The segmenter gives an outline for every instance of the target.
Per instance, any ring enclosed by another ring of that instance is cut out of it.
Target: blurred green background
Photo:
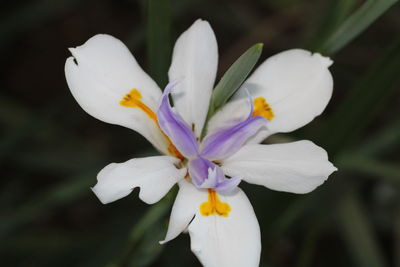
[[[273,136],[265,142],[283,142],[302,139],[309,139],[324,147],[339,170],[322,186],[306,196],[272,191],[256,186],[242,184],[254,207],[261,227],[263,247],[260,266],[295,267],[318,266],[400,266],[400,40],[400,6],[393,0],[279,0],[193,0],[189,1],[159,0],[140,1],[126,0],[31,0],[27,1],[1,1],[0,6],[0,56],[1,60],[0,123],[1,130],[0,149],[1,178],[0,195],[0,266],[7,266],[201,266],[190,251],[189,235],[183,234],[163,247],[157,243],[165,236],[174,191],[157,205],[147,206],[138,199],[137,191],[122,200],[106,205],[100,203],[89,188],[96,183],[96,173],[109,162],[122,162],[130,158],[157,153],[142,137],[130,130],[100,122],[86,114],[71,96],[64,77],[64,63],[69,54],[66,48],[80,45],[96,33],[108,33],[125,41],[141,65],[161,86],[165,86],[172,46],[178,35],[199,18],[209,20],[216,34],[220,53],[219,78],[248,47],[258,42],[265,44],[261,60],[283,50],[298,47],[320,52],[333,58],[335,63],[331,68],[335,83],[333,97],[325,113],[301,130],[289,134]]]

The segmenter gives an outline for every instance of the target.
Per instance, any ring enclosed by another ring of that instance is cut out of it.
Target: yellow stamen
[[[146,105],[141,101],[142,96],[140,92],[136,89],[132,89],[128,94],[126,94],[120,102],[120,105],[127,107],[138,108],[145,112],[147,116],[155,122],[158,123],[156,114]]]
[[[266,100],[262,97],[259,97],[254,100],[254,110],[252,116],[261,116],[269,120],[270,121],[274,119],[275,115],[272,109]]]
[[[184,158],[174,145],[173,145],[171,141],[162,131],[160,127],[158,122],[156,113],[154,111],[141,101],[142,97],[141,93],[136,89],[132,89],[128,94],[126,94],[120,102],[120,105],[127,107],[134,108],[138,108],[144,112],[157,126],[158,127],[168,143],[168,152],[172,155],[178,158],[183,159],[185,159]]]
[[[202,216],[218,215],[224,217],[228,217],[231,210],[231,208],[228,203],[220,201],[216,191],[212,189],[208,189],[208,200],[207,202],[203,202],[200,206],[200,212]]]

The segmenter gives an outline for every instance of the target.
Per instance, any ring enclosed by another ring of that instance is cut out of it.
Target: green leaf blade
[[[321,52],[323,54],[327,55],[331,55],[335,53],[345,46],[349,43],[365,30],[376,20],[390,8],[394,4],[398,1],[396,0],[367,0],[364,4],[341,24],[326,40],[317,51]]]
[[[207,125],[208,120],[219,110],[240,87],[254,67],[262,53],[263,45],[262,43],[257,43],[251,47],[235,61],[232,65],[223,76],[219,82],[214,89],[213,93],[211,97],[210,104],[205,125]],[[206,127],[204,127],[202,136],[203,138],[206,132]]]
[[[149,0],[147,3],[147,12],[148,16],[147,21],[147,53],[149,72],[150,74],[161,88],[166,86],[168,79],[167,74],[170,63],[171,47],[171,23],[170,0]]]
[[[384,267],[388,266],[386,262],[374,231],[362,202],[359,198],[357,192],[348,191],[342,197],[342,199],[338,205],[337,214],[338,221],[345,242],[353,258],[355,266],[370,267]]]
[[[238,59],[228,70],[221,79],[215,88],[211,100],[212,105],[216,110],[221,108],[236,91],[244,81],[248,75],[254,67],[260,56],[263,48],[263,44],[259,43],[254,45],[250,48],[241,56]]]
[[[395,163],[386,162],[378,159],[372,158],[357,154],[352,154],[349,153],[338,156],[337,164],[341,170],[358,171],[356,172],[364,173],[367,175],[373,175],[379,178],[394,182],[400,182],[400,167]]]
[[[355,143],[362,138],[362,133],[366,128],[376,117],[378,113],[393,94],[400,83],[400,77],[397,72],[400,67],[400,38],[396,38],[388,47],[379,59],[367,70],[363,76],[346,95],[342,102],[338,106],[330,119],[329,125],[321,136],[321,141],[331,154],[337,154],[346,149],[346,147]],[[331,131],[331,127],[335,127],[335,131]]]

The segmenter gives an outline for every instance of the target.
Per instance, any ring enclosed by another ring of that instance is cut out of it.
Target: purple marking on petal
[[[224,174],[221,168],[212,162],[202,157],[197,158],[189,161],[188,166],[190,176],[195,186],[199,188],[211,188],[223,192],[229,191],[236,187],[240,182],[242,180],[237,177],[231,178],[227,178]]]
[[[213,168],[215,164],[206,159],[200,157],[196,157],[198,158],[193,159],[188,162],[188,168],[189,174],[192,180],[196,187],[200,188],[201,186],[208,177],[209,171],[208,173],[209,168]]]
[[[253,110],[253,104],[250,98],[250,112],[247,118],[241,122],[235,125],[227,127],[217,129],[212,133],[206,136],[203,142],[200,155],[210,160],[220,160],[225,158],[233,154],[240,149],[247,140],[252,136],[258,132],[261,128],[265,126],[267,121],[264,117],[258,116],[252,116]]]
[[[169,138],[182,155],[183,154],[186,158],[192,158],[197,157],[198,153],[198,145],[195,137],[189,126],[187,124],[179,114],[177,114],[173,111],[169,101],[169,95],[174,86],[178,83],[177,82],[173,82],[168,84],[164,91],[160,105],[157,112],[157,117],[159,125],[162,130]]]
[[[217,191],[222,192],[228,192],[232,190],[237,187],[240,183],[241,182],[241,178],[237,177],[233,177],[228,179],[227,178],[222,182],[218,184],[215,188]]]

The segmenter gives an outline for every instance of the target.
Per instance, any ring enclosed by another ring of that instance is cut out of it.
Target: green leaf
[[[364,267],[383,267],[387,266],[384,260],[382,253],[375,236],[369,219],[356,193],[351,190],[341,195],[341,200],[338,206],[338,218],[341,228],[343,236],[351,255],[357,266]]]
[[[321,47],[322,45],[329,37],[340,25],[348,16],[351,13],[358,1],[359,0],[332,0],[324,7],[325,11],[317,15],[321,18],[315,24],[318,29],[312,33],[312,41],[310,50],[314,51]]]
[[[270,233],[274,236],[278,236],[282,235],[295,224],[304,213],[315,203],[316,203],[314,195],[308,195],[306,196],[302,196],[297,199],[277,216],[275,220],[270,224],[269,229]]]
[[[155,261],[156,261],[159,256],[166,246],[159,244],[159,241],[165,239],[165,229],[162,224],[156,223],[151,227],[151,231],[147,231],[144,235],[140,244],[134,252],[130,258],[128,266],[137,267],[142,267],[149,266]]]
[[[376,63],[372,65],[355,86],[348,91],[344,99],[337,107],[329,122],[330,127],[325,127],[326,131],[321,135],[323,144],[331,154],[335,154],[361,139],[362,137],[361,133],[374,119],[385,103],[396,90],[400,82],[400,75],[397,74],[400,67],[400,38],[397,38],[390,46]]]
[[[137,224],[133,226],[128,242],[120,258],[114,263],[107,265],[108,267],[125,266],[139,266],[138,261],[143,263],[155,260],[150,253],[146,252],[147,249],[156,249],[159,254],[161,251],[160,244],[155,243],[154,236],[160,237],[161,232],[153,232],[153,230],[168,213],[175,198],[176,194],[176,190],[171,190],[161,201],[151,207],[139,221]],[[143,257],[143,254],[148,254],[148,259],[137,259],[138,256]],[[140,251],[138,251],[139,247],[143,242],[147,245]],[[151,238],[151,242],[147,240]]]
[[[1,222],[0,229],[0,236],[3,237],[12,234],[14,230],[23,225],[40,218],[47,212],[53,209],[70,203],[81,197],[89,192],[89,188],[93,181],[93,177],[95,177],[94,171],[89,171],[79,175],[71,177],[67,181],[53,187],[43,192],[38,193],[37,196],[32,197],[24,203],[21,207],[14,209],[12,213],[6,214],[1,214],[0,218]]]
[[[350,170],[357,171],[371,175],[375,175],[378,177],[384,178],[393,181],[400,182],[400,167],[398,164],[392,163],[383,162],[375,159],[371,159],[361,155],[349,154],[345,154],[338,157],[336,162],[340,170]]]
[[[147,12],[148,16],[147,21],[147,53],[149,73],[162,89],[167,83],[167,74],[170,63],[171,47],[171,25],[170,4],[170,0],[149,0],[147,3]]]
[[[315,257],[316,252],[318,245],[318,239],[320,238],[321,234],[324,224],[323,220],[317,220],[310,225],[304,235],[304,236],[301,247],[300,246],[299,257],[296,266],[299,267],[304,267],[311,266]]]
[[[36,130],[45,126],[51,124],[53,118],[62,110],[64,106],[59,104],[61,102],[58,98],[43,108],[43,110],[26,119],[26,122],[19,127],[15,128],[8,132],[6,134],[0,141],[0,162],[8,156],[12,152],[18,148],[25,140],[29,138],[32,134]]]
[[[232,66],[228,69],[214,89],[211,98],[209,108],[205,125],[207,125],[208,120],[220,109],[239,88],[245,80],[257,62],[262,52],[263,47],[263,43],[257,43],[251,47],[234,62]],[[202,136],[203,138],[206,132],[206,126],[203,130]]]
[[[332,33],[322,44],[317,50],[323,54],[328,55],[332,55],[345,46],[349,43],[359,35],[392,6],[398,0],[367,0],[362,6],[349,17],[339,26]]]
[[[383,129],[377,133],[371,136],[357,151],[360,155],[369,156],[378,156],[384,153],[390,152],[392,150],[396,149],[400,143],[400,120],[398,120],[393,123],[387,126]]]

